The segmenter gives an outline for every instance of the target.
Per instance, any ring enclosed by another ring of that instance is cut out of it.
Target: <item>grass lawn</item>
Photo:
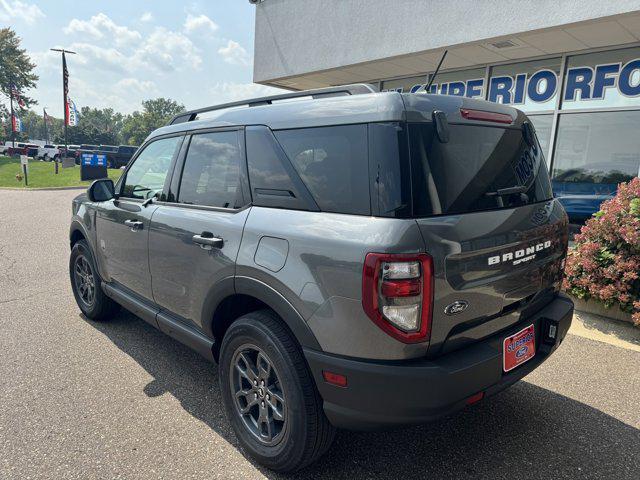
[[[53,162],[42,162],[38,160],[29,159],[28,176],[29,187],[24,187],[24,179],[19,182],[16,179],[16,174],[22,173],[22,169],[19,158],[12,158],[4,156],[0,156],[0,187],[37,188],[57,187],[80,186],[88,186],[92,181],[80,181],[80,167],[76,166],[64,169],[59,164],[59,172],[57,176],[55,173],[55,166]],[[121,174],[121,170],[117,169],[108,169],[108,177],[116,181]]]

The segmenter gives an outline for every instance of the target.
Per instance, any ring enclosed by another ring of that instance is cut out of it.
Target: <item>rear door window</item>
[[[515,207],[552,199],[552,194],[548,172],[541,147],[535,138],[532,146],[526,142],[521,129],[470,125],[449,125],[450,137],[447,143],[439,142],[432,123],[409,124],[410,148],[411,152],[414,216],[466,213],[476,211]]]
[[[370,205],[367,138],[367,125],[347,125],[343,126],[321,127],[276,131],[275,134],[297,172],[322,211],[352,214],[369,215],[371,211]]]
[[[226,208],[233,208],[242,206],[242,191],[240,185],[240,166],[243,159],[242,151],[240,147],[238,131],[223,131],[192,135],[184,165],[178,195],[178,203]]]

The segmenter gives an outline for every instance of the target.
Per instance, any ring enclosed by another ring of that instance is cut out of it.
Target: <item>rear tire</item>
[[[73,247],[71,252],[69,265],[70,277],[72,288],[76,302],[84,315],[90,319],[98,321],[105,320],[111,317],[119,308],[118,304],[104,294],[101,286],[101,282],[91,250],[85,240],[79,240]]]
[[[222,343],[219,364],[220,387],[227,416],[243,449],[259,464],[278,472],[291,472],[303,468],[316,460],[329,449],[335,434],[335,428],[330,424],[323,411],[322,402],[300,348],[293,336],[279,318],[268,309],[247,314],[235,321],[226,332]]]

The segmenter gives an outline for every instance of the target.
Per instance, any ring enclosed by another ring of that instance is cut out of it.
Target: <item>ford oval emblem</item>
[[[467,301],[462,300],[458,300],[450,304],[445,307],[444,312],[447,315],[454,315],[462,312],[467,309],[469,305]]]
[[[528,351],[528,346],[524,345],[516,351],[516,355],[515,353],[516,358],[520,358],[524,356]]]

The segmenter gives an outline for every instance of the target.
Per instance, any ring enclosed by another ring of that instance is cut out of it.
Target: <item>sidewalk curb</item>
[[[36,188],[24,187],[0,187],[0,191],[4,190],[9,191],[45,191],[68,190],[86,190],[89,186],[69,186],[65,187],[40,187]]]

